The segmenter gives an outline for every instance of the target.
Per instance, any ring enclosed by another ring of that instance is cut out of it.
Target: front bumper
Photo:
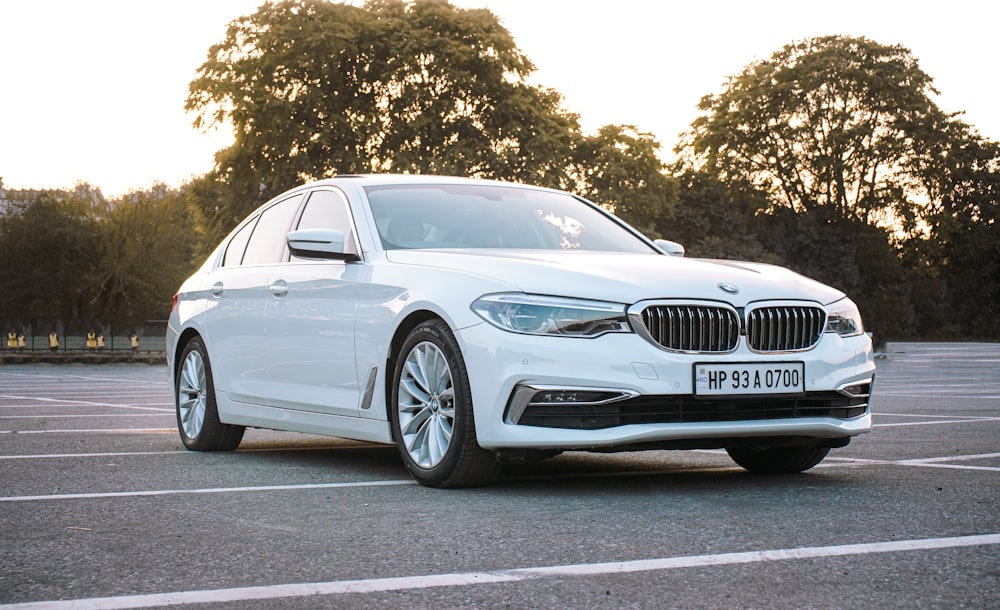
[[[685,354],[662,351],[634,334],[610,334],[594,339],[531,336],[505,332],[484,323],[457,332],[470,378],[479,444],[488,449],[625,449],[642,446],[685,447],[721,447],[767,439],[772,444],[781,439],[802,443],[811,439],[832,444],[872,429],[868,398],[875,370],[870,339],[863,335],[846,339],[827,333],[816,347],[806,352],[767,354],[753,353],[743,345],[730,354]],[[694,392],[693,364],[708,361],[723,363],[784,362],[791,360],[804,362],[805,396],[696,399]],[[538,389],[557,392],[567,390],[571,399],[549,404],[533,404],[531,398]]]

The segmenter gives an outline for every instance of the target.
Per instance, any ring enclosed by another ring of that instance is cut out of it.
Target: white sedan
[[[598,206],[565,192],[500,182],[424,176],[340,176],[291,189],[250,213],[178,290],[170,316],[167,341],[180,436],[189,450],[235,450],[247,426],[327,435],[396,445],[408,470],[422,484],[438,487],[474,486],[490,481],[505,463],[542,459],[562,451],[721,448],[749,471],[782,473],[806,470],[871,427],[869,397],[874,377],[873,351],[856,305],[841,292],[779,267],[751,263],[685,258],[679,244],[650,240]]]

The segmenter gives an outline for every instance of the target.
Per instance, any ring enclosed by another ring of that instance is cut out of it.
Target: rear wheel
[[[246,429],[242,426],[222,424],[219,419],[211,367],[207,352],[201,339],[196,337],[188,342],[183,351],[175,382],[175,402],[178,427],[182,442],[188,449],[198,451],[229,451],[235,449],[240,443]]]
[[[429,320],[420,324],[409,333],[400,350],[394,371],[391,401],[391,414],[393,433],[400,453],[410,473],[421,484],[433,487],[468,487],[486,484],[499,473],[500,466],[492,452],[484,450],[478,445],[468,376],[459,346],[448,326],[440,320]]]
[[[795,473],[805,471],[819,464],[829,453],[829,447],[806,446],[808,447],[726,448],[727,453],[736,463],[750,472],[770,474]]]

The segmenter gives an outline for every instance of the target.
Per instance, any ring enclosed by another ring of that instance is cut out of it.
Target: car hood
[[[739,307],[755,301],[780,299],[817,301],[826,304],[844,297],[842,292],[780,267],[754,263],[689,258],[652,254],[636,254],[548,250],[512,250],[471,249],[467,250],[392,250],[385,253],[391,263],[447,269],[490,278],[529,293],[593,299],[631,304],[642,300],[675,298],[723,300]],[[727,284],[737,289],[737,294],[728,294],[719,284]]]

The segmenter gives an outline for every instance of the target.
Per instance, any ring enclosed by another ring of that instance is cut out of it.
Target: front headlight
[[[859,335],[863,333],[864,329],[859,309],[855,303],[847,298],[841,300],[826,306],[828,317],[825,332],[838,334],[842,337],[849,337]]]
[[[492,325],[504,330],[523,334],[593,338],[608,333],[631,333],[624,305],[606,302],[515,293],[484,295],[471,305],[472,310]]]

